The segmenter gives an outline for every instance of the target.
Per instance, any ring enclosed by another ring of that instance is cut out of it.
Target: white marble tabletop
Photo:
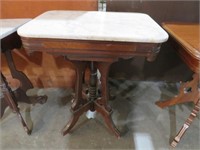
[[[65,39],[87,40],[108,41],[134,42],[155,43],[161,43],[167,41],[168,35],[151,17],[146,14],[138,13],[131,13],[109,12],[87,11],[58,11],[49,11],[44,13],[22,26],[17,30],[18,34],[23,37],[36,38],[42,38]]]
[[[31,20],[29,19],[0,19],[0,39],[2,39],[7,36],[15,32],[16,30],[17,32],[18,27]]]

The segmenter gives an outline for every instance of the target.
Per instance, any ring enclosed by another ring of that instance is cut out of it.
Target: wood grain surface
[[[186,23],[188,24],[174,23],[165,23],[164,25],[163,23],[163,28],[167,31],[176,42],[174,42],[174,46],[175,46],[180,56],[183,60],[190,68],[193,71],[197,73],[199,73],[200,69],[199,67],[200,65],[200,24],[192,24]],[[177,42],[178,44],[175,43]]]

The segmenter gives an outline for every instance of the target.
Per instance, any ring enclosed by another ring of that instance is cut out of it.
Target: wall
[[[64,57],[58,56],[53,56],[49,54],[43,53],[34,53],[30,56],[26,54],[25,50],[22,48],[19,50],[13,50],[12,53],[14,60],[17,69],[24,72],[28,77],[31,81],[35,87],[73,87],[74,85],[76,76],[75,75],[74,66],[70,62],[65,60]],[[97,0],[1,0],[0,4],[1,8],[0,15],[1,18],[33,18],[42,13],[49,10],[97,10],[98,5]],[[11,77],[4,55],[1,55],[1,67],[4,74],[7,78],[11,78]]]
[[[163,45],[161,51],[156,61],[149,63],[144,58],[136,57],[132,59],[120,61],[111,66],[110,77],[115,78],[123,78],[135,80],[156,80],[175,81],[184,80],[190,76],[191,72],[188,67],[184,64],[176,54],[176,53],[169,41]],[[44,53],[35,53],[28,57],[23,48],[20,50],[14,50],[13,54],[17,69],[23,71],[29,78],[34,85],[38,87],[70,87],[74,86],[75,78],[75,73],[73,65],[62,57],[49,55]],[[141,12],[149,14],[153,19],[159,23],[172,21],[173,22],[199,22],[199,1],[168,1],[164,0],[160,1],[146,0],[107,0],[107,11]],[[42,0],[44,1],[36,0],[1,0],[1,11],[0,18],[21,18],[25,17],[32,18],[40,14],[45,11],[54,9],[77,10],[97,10],[97,0]],[[10,76],[4,56],[2,55],[1,63],[3,72],[9,77]]]
[[[177,55],[175,50],[171,44],[169,39],[169,41],[162,45],[161,50],[155,62],[149,63],[143,58],[137,57],[129,60],[125,60],[116,63],[112,65],[110,73],[111,77],[119,78],[123,78],[137,80],[151,80],[175,82],[175,81],[186,80],[190,77],[192,72],[188,68]],[[158,0],[107,0],[107,11],[130,12],[137,12],[146,13],[150,15],[153,19],[161,25],[163,21],[164,22],[192,22],[199,23],[199,14],[200,2],[196,0],[197,1],[182,1],[178,0],[178,1],[172,0],[174,1]]]
[[[1,0],[1,15],[0,13],[1,18],[31,18],[35,17],[40,14],[46,11],[51,10],[97,10],[97,0]]]

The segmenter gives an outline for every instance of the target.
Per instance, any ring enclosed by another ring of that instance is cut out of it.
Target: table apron
[[[115,59],[122,58],[127,59],[135,56],[139,56],[150,57],[150,58],[158,53],[160,49],[160,44],[154,43],[144,43],[124,42],[102,41],[93,41],[77,40],[73,40],[51,39],[46,39],[30,38],[26,38],[22,37],[22,42],[24,47],[28,53],[31,53],[37,51],[50,53],[58,55],[65,55],[70,59],[74,60],[95,61],[107,61]]]

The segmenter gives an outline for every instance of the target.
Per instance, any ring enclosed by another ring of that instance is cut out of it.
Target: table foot
[[[184,134],[191,124],[196,117],[200,109],[200,99],[198,99],[197,104],[196,102],[195,106],[190,115],[180,130],[174,139],[171,144],[172,147],[176,147],[176,146],[179,142]]]
[[[31,133],[31,129],[30,131],[22,116],[20,112],[18,112],[20,111],[16,112],[20,120],[25,131],[29,136]]]
[[[74,126],[78,120],[80,116],[78,115],[73,114],[72,118],[71,119],[64,128],[63,127],[62,134],[63,136],[67,134],[68,132],[69,134],[69,132]]]
[[[196,72],[193,76],[193,79],[190,81],[185,83],[181,83],[180,89],[179,90],[179,94],[173,98],[169,100],[161,101],[157,101],[155,104],[160,107],[162,108],[178,104],[187,102],[191,102],[196,103],[198,99],[199,95],[198,85],[199,83],[199,76]]]
[[[44,96],[32,96],[28,97],[32,105],[33,104],[39,103],[42,104],[46,103],[46,102],[48,98],[45,94]]]
[[[96,102],[95,103],[95,110],[101,114],[105,122],[109,128],[115,135],[119,140],[121,134],[119,130],[118,130],[114,124],[114,123],[111,117],[112,113],[112,112],[111,108],[110,110],[106,110],[104,106],[101,105]]]
[[[72,116],[70,120],[67,124],[62,130],[62,132],[61,130],[63,136],[69,133],[70,131],[74,126],[77,122],[80,116],[85,112],[89,110],[90,110],[91,102],[89,102],[87,103],[79,108],[75,111],[74,112],[72,108],[71,110],[72,112]]]

